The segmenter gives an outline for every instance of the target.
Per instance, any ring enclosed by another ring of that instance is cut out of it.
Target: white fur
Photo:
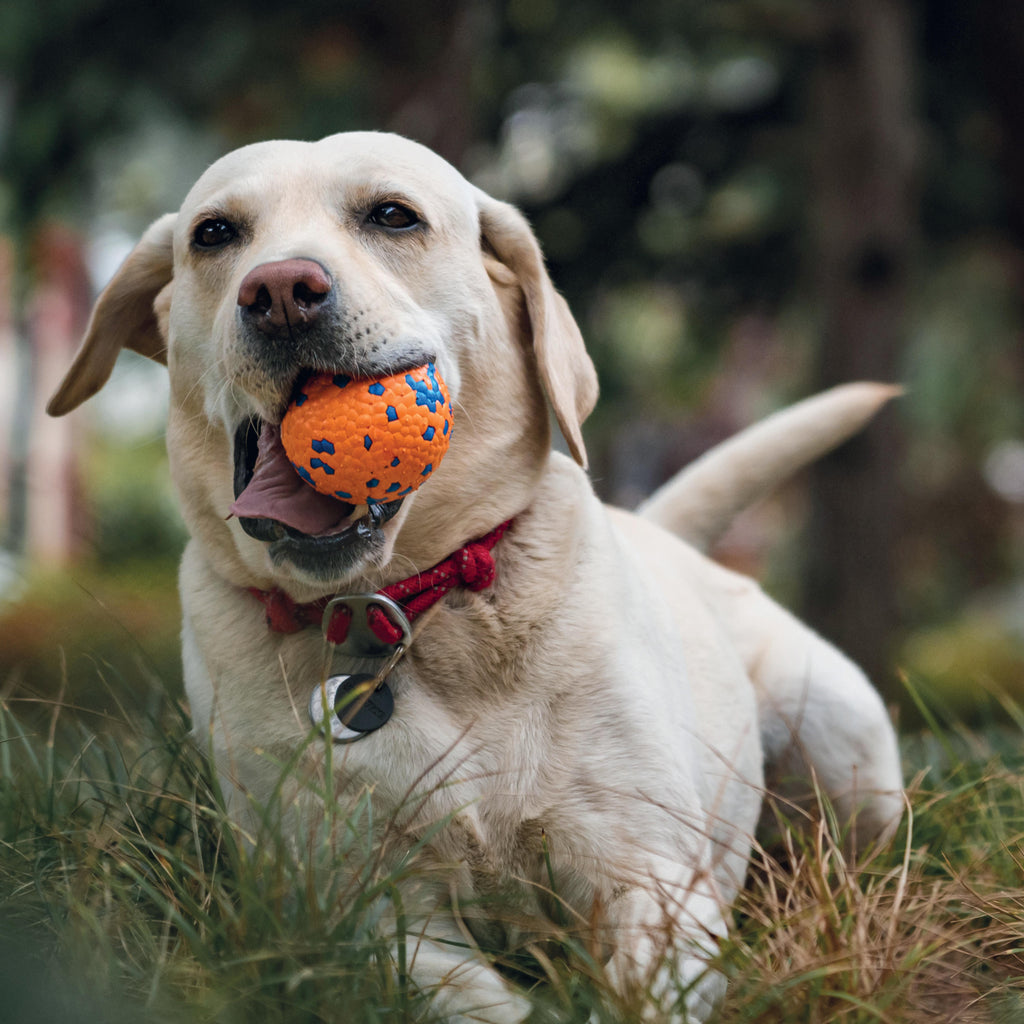
[[[280,587],[297,600],[376,588],[429,566],[511,516],[515,524],[496,548],[497,581],[487,592],[456,592],[418,623],[413,647],[389,679],[397,701],[392,721],[363,740],[331,751],[338,792],[370,790],[380,821],[399,814],[410,838],[445,820],[426,848],[437,870],[406,895],[417,940],[411,974],[453,1021],[522,1022],[529,1003],[483,960],[464,949],[465,932],[519,941],[551,932],[548,857],[558,893],[607,958],[609,976],[618,986],[650,985],[652,1016],[669,1011],[674,977],[694,984],[686,1004],[691,1020],[703,1020],[722,993],[721,981],[705,971],[744,873],[762,800],[765,758],[773,775],[813,779],[864,839],[889,836],[900,813],[900,776],[894,736],[877,695],[854,665],[742,577],[721,568],[657,524],[704,541],[755,493],[859,427],[891,392],[875,386],[818,398],[799,415],[753,431],[659,493],[644,519],[600,505],[581,466],[550,451],[545,400],[551,405],[577,463],[585,463],[580,425],[596,399],[595,375],[567,306],[554,291],[527,223],[511,208],[482,194],[430,151],[394,136],[354,133],[315,143],[268,143],[229,154],[201,177],[178,213],[156,223],[100,298],[81,352],[50,408],[65,413],[100,387],[124,344],[169,362],[172,385],[170,464],[191,536],[181,567],[185,677],[196,729],[232,787],[235,813],[244,821],[249,799],[266,800],[279,782],[278,767],[306,745],[305,701],[322,676],[324,645],[318,631],[272,634],[247,587]],[[450,386],[456,410],[454,439],[444,462],[385,528],[384,546],[337,580],[270,560],[266,547],[225,517],[232,498],[231,432],[244,415],[275,418],[287,397],[239,335],[235,308],[239,281],[260,262],[292,257],[315,258],[330,270],[348,310],[377,325],[347,350],[374,370],[370,341],[386,339],[395,363],[429,349]],[[214,259],[189,244],[195,222],[216,213],[246,223],[245,238]],[[364,219],[368,206],[388,198],[415,207],[429,227],[417,236],[376,233]],[[481,885],[508,892],[517,917],[498,925],[475,906]],[[297,776],[321,772],[325,749],[314,743],[300,759]],[[290,818],[298,841],[315,807]],[[828,441],[807,445],[814,430]]]

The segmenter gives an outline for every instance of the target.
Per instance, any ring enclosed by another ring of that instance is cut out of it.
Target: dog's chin
[[[269,557],[275,567],[310,584],[337,587],[371,567],[385,562],[389,541],[385,526],[400,510],[402,501],[397,501],[375,506],[360,517],[353,513],[351,524],[339,532],[324,536],[310,536],[274,520],[241,517],[238,522],[248,535],[266,544]]]

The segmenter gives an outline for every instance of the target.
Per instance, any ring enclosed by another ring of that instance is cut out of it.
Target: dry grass
[[[940,747],[946,772],[923,766],[908,790],[907,814],[897,839],[887,848],[873,851],[859,864],[850,864],[826,817],[800,832],[784,824],[778,849],[758,851],[750,882],[737,908],[740,924],[724,957],[732,978],[729,999],[716,1020],[724,1024],[745,1021],[821,1024],[832,1021],[907,1024],[956,1021],[960,1024],[1024,1021],[1024,785],[1015,734],[994,730],[990,738],[960,730],[925,734],[909,757]]]
[[[892,867],[883,853],[857,868],[848,865],[830,837],[822,830],[802,847],[788,849],[783,863],[762,854],[753,881],[738,908],[747,920],[728,957],[733,967],[732,997],[718,1020],[774,1022],[879,1021],[906,1024],[929,1021],[992,1021],[992,1002],[1001,987],[995,976],[1024,965],[1013,962],[1013,947],[1024,941],[1023,922],[1006,919],[997,938],[990,915],[1005,893],[973,891],[954,873],[936,874],[923,851],[905,847],[905,862]]]

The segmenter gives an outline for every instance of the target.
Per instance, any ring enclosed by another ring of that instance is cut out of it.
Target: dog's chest
[[[586,877],[565,854],[564,842],[556,831],[553,835],[542,820],[535,818],[498,822],[484,814],[465,813],[453,819],[440,845],[450,845],[459,865],[453,890],[454,910],[464,918],[478,941],[495,949],[513,950],[528,943],[556,938],[568,925],[589,919],[599,898],[593,879]]]

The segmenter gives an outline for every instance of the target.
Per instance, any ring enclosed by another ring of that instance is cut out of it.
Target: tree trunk
[[[915,164],[916,137],[913,114],[909,6],[899,0],[821,0],[827,23],[812,83],[811,141],[814,148],[811,237],[812,281],[821,312],[821,349],[816,374],[820,388],[855,379],[890,381],[898,379],[916,213]],[[889,410],[863,434],[820,463],[812,471],[812,508],[806,569],[805,614],[813,624],[860,663],[884,691],[893,687],[891,657],[898,612],[896,571],[900,445],[898,417]]]

